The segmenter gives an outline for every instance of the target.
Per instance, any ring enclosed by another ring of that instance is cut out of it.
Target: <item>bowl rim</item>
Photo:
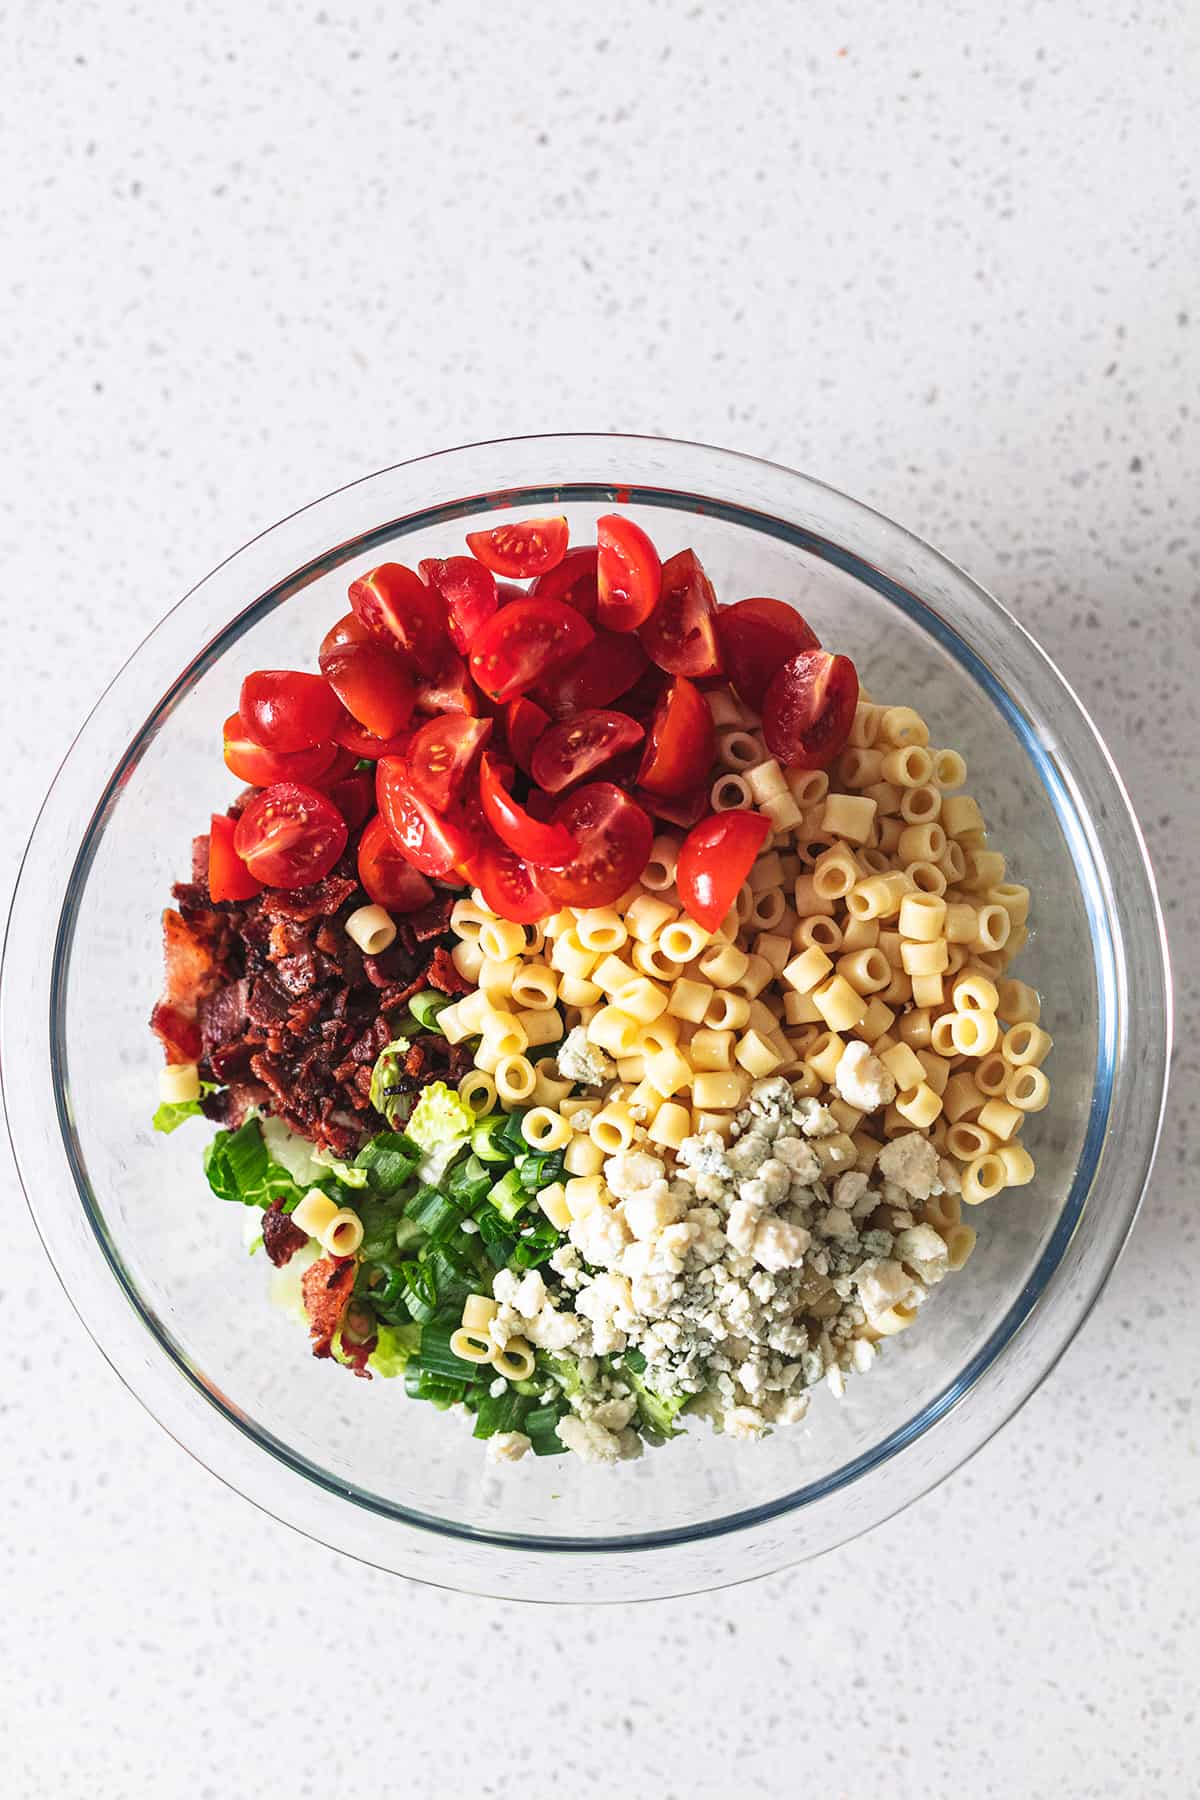
[[[530,1554],[627,1555],[730,1536],[803,1511],[887,1463],[960,1404],[1033,1316],[1070,1244],[1093,1186],[1115,1103],[1116,1037],[1121,996],[1098,973],[1097,1056],[1107,1069],[1106,1104],[1092,1110],[1070,1192],[1029,1280],[982,1345],[920,1412],[846,1464],[802,1489],[710,1521],[621,1537],[550,1538],[491,1530],[435,1518],[343,1484],[244,1418],[194,1369],[143,1304],[97,1216],[74,1135],[63,1069],[55,1065],[51,1076],[61,1144],[97,1248],[138,1318],[160,1349],[219,1413],[279,1465],[338,1498],[437,1537]],[[1088,713],[1050,658],[998,601],[947,558],[873,509],[808,476],[759,459],[681,440],[582,433],[495,440],[430,453],[343,485],[259,533],[196,584],[134,650],[85,720],[40,810],[17,879],[6,933],[2,990],[7,997],[19,904],[32,873],[31,861],[64,776],[105,705],[139,663],[145,649],[192,598],[262,544],[280,545],[292,525],[311,525],[346,495],[366,493],[426,465],[452,469],[479,452],[578,452],[582,446],[647,446],[669,455],[686,453],[783,478],[793,507],[819,495],[907,550],[912,566],[936,566],[994,616],[1074,709],[1088,749],[1107,778],[1149,907],[1162,1003],[1162,1037],[1147,1048],[1162,1071],[1157,1108],[1142,1135],[1130,1202],[1063,1340],[1001,1417],[920,1491],[975,1453],[1046,1376],[1094,1305],[1132,1228],[1149,1175],[1163,1115],[1171,1030],[1171,1003],[1165,931],[1148,856],[1120,776]],[[493,489],[400,515],[338,542],[298,565],[287,555],[288,572],[231,618],[185,666],[138,728],[97,799],[75,855],[56,929],[49,992],[51,1061],[61,1028],[77,907],[112,800],[180,692],[259,618],[328,569],[408,531],[504,504],[510,491]],[[915,591],[834,540],[792,520],[703,494],[705,512],[765,531],[865,582],[933,635],[989,696],[1028,751],[1064,831],[1069,820],[1081,835],[1071,851],[1106,872],[1109,860],[1093,838],[1090,813],[1070,794],[1072,769],[1053,758],[1019,703],[957,629]],[[682,489],[607,481],[522,483],[510,495],[531,506],[553,498],[667,506],[694,503],[700,496]],[[34,1223],[70,1301],[108,1361],[158,1421],[190,1450],[93,1326],[61,1266],[61,1244],[35,1207],[18,1140],[2,1059],[0,1066],[10,1141]],[[1096,960],[1096,930],[1108,933],[1117,980],[1128,966],[1112,936],[1113,914],[1093,919],[1092,956]]]

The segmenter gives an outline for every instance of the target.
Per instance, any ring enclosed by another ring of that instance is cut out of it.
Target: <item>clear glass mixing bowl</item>
[[[475,445],[398,466],[335,493],[269,529],[213,572],[152,633],[99,702],[47,797],[24,863],[7,936],[2,1003],[4,1093],[17,1162],[39,1231],[69,1295],[104,1354],[156,1418],[208,1468],[283,1521],[368,1562],[432,1582],[514,1598],[616,1600],[693,1591],[751,1577],[829,1548],[892,1514],[964,1461],[1022,1404],[1080,1327],[1128,1234],[1151,1165],[1166,1081],[1170,1003],[1161,920],[1142,842],[1114,767],[1078,701],[1036,644],[992,598],[927,545],[845,496],[787,470],[709,447],[639,438],[564,436]],[[516,512],[565,511],[579,540],[614,503],[633,513],[665,552],[693,544],[725,600],[766,592],[797,603],[827,643],[853,655],[874,694],[918,705],[942,742],[963,749],[995,840],[1034,892],[1034,932],[1022,969],[1045,991],[1054,1103],[1030,1124],[1038,1179],[976,1211],[977,1253],[841,1402],[820,1393],[805,1425],[746,1446],[695,1428],[685,1440],[612,1471],[557,1457],[494,1471],[461,1422],[406,1400],[399,1383],[361,1382],[309,1356],[303,1330],[266,1301],[264,1263],[244,1255],[241,1212],[212,1200],[200,1171],[201,1125],[165,1139],[151,1132],[159,1053],[145,1023],[160,980],[159,916],[173,879],[187,876],[190,838],[234,785],[219,763],[221,725],[250,669],[306,662],[344,604],[348,579],[386,556],[407,562],[461,548],[462,534]]]

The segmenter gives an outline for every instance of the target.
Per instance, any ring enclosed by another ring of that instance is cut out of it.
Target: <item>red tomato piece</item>
[[[507,701],[530,688],[547,672],[578,655],[593,640],[593,630],[578,611],[560,601],[529,598],[501,608],[479,633],[471,658],[471,672],[478,686],[495,701]]]
[[[716,635],[728,676],[741,698],[761,714],[766,691],[772,679],[790,657],[804,650],[819,648],[818,638],[801,614],[786,603],[769,597],[753,597],[717,610]]]
[[[411,731],[402,731],[389,738],[380,738],[362,728],[347,713],[335,734],[337,744],[342,747],[354,758],[376,761],[386,755],[403,755],[412,736]]]
[[[359,758],[341,744],[335,744],[333,748],[334,754],[332,763],[317,777],[313,777],[309,784],[332,796],[333,787],[355,771]]]
[[[628,794],[608,781],[587,784],[563,799],[553,817],[577,838],[581,850],[564,868],[537,867],[535,877],[550,900],[582,907],[610,905],[637,879],[648,861],[654,830],[649,816]]]
[[[405,761],[396,757],[385,757],[377,763],[376,788],[379,810],[393,842],[404,857],[425,875],[440,876],[469,859],[475,847],[478,835],[463,819],[442,816],[411,786]]]
[[[533,700],[525,696],[518,696],[515,700],[508,702],[504,710],[504,723],[509,749],[516,764],[528,775],[531,771],[531,759],[534,746],[550,723],[549,714]]]
[[[536,698],[555,718],[568,718],[584,709],[609,706],[634,686],[648,665],[646,653],[636,637],[628,633],[616,633],[600,629],[581,655],[546,677],[536,688]]]
[[[419,677],[417,684],[417,711],[424,714],[454,712],[478,716],[482,709],[480,695],[469,675],[466,662],[447,646],[444,650],[438,671],[433,677]]]
[[[322,665],[326,656],[339,649],[372,641],[371,634],[355,613],[351,612],[338,619],[326,634],[320,646],[319,659]]]
[[[562,864],[574,856],[579,847],[575,838],[560,824],[543,822],[523,808],[509,792],[505,777],[512,774],[490,753],[485,751],[481,759],[479,790],[484,818],[501,842],[532,863]]]
[[[413,570],[396,563],[384,563],[351,584],[348,595],[354,612],[373,636],[385,642],[398,642],[425,674],[436,674],[445,648],[445,619],[441,599]]]
[[[376,813],[364,830],[358,847],[357,862],[359,880],[370,900],[393,914],[417,911],[432,899],[434,890],[426,877],[403,856],[393,842],[382,817]]]
[[[329,797],[312,787],[294,782],[280,782],[258,794],[247,806],[236,823],[233,848],[255,878],[267,886],[291,889],[306,886],[322,879],[337,862],[345,848],[348,836],[346,824]]]
[[[538,786],[551,793],[558,793],[596,768],[642,741],[643,727],[624,713],[599,709],[590,709],[550,726],[535,746],[532,762],[532,776]]]
[[[538,885],[538,879],[521,856],[503,844],[488,841],[474,856],[469,865],[468,878],[480,891],[487,905],[495,913],[519,924],[532,924],[552,913],[556,907]]]
[[[380,643],[367,642],[336,649],[321,656],[322,672],[330,686],[354,719],[373,735],[386,738],[394,735],[408,724],[414,708],[416,696],[414,681],[408,665],[397,652]]]
[[[492,730],[492,719],[478,719],[462,713],[446,713],[433,718],[414,733],[406,754],[409,779],[415,791],[436,811],[445,814],[462,792],[470,770]]]
[[[538,577],[529,590],[534,597],[560,600],[574,607],[590,622],[595,619],[598,598],[597,587],[598,549],[593,546],[580,546],[567,551],[556,568]]]
[[[466,534],[466,542],[476,558],[497,576],[519,579],[542,575],[560,564],[567,550],[568,526],[565,517],[558,516],[508,522],[490,530]]]
[[[208,880],[209,893],[214,902],[249,900],[262,891],[262,884],[257,880],[237,853],[234,844],[236,826],[234,821],[224,815],[212,815],[209,839]]]
[[[330,741],[342,716],[341,704],[323,677],[299,671],[257,671],[246,678],[242,684],[238,709],[244,725],[255,741],[273,750],[292,754]]]
[[[696,679],[721,673],[721,659],[715,628],[717,608],[713,588],[693,550],[685,549],[662,564],[660,600],[653,613],[639,628],[640,639],[653,662],[666,671]]]
[[[335,743],[324,743],[292,753],[273,751],[259,744],[249,734],[239,713],[233,713],[224,723],[224,760],[229,770],[242,781],[254,786],[266,787],[281,781],[317,782],[333,764],[337,752]]]
[[[706,698],[686,677],[676,676],[658,702],[651,723],[642,762],[637,775],[638,784],[654,793],[667,797],[680,795],[694,788],[709,771],[715,751],[715,731]]]
[[[768,748],[783,766],[806,769],[828,768],[847,742],[860,690],[855,665],[845,656],[809,649],[792,656],[770,682],[763,705],[763,733]]]
[[[710,815],[690,831],[679,853],[676,878],[678,894],[690,916],[711,932],[716,930],[733,903],[772,827],[764,815],[740,808]]]
[[[654,664],[648,663],[643,673],[628,691],[621,696],[621,709],[637,719],[648,728],[652,720],[655,709],[668,687],[671,678]]]
[[[631,520],[620,514],[602,516],[597,522],[598,554],[598,594],[597,617],[601,624],[615,631],[633,631],[646,620],[658,605],[661,585],[661,566],[658,554],[647,534]]]
[[[499,603],[495,576],[474,557],[457,556],[446,559],[427,559],[419,563],[419,573],[426,583],[438,593],[445,608],[447,630],[456,649],[463,655],[469,654],[476,633],[496,611]]]
[[[654,817],[689,830],[709,811],[710,784],[706,782],[677,796],[671,797],[657,795],[643,788],[635,788],[634,796]]]
[[[345,775],[326,788],[330,798],[344,818],[351,833],[360,829],[374,810],[374,771],[354,771]]]

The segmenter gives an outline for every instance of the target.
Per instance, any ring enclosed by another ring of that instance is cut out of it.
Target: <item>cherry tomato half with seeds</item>
[[[360,829],[373,812],[375,804],[375,784],[373,771],[353,771],[343,776],[324,790],[343,817],[351,834]]]
[[[242,683],[238,711],[249,735],[266,748],[287,753],[299,752],[330,741],[342,716],[341,704],[323,677],[299,671],[268,670],[251,673]]]
[[[631,520],[620,514],[602,516],[597,522],[598,554],[598,594],[597,617],[600,624],[614,631],[633,631],[647,619],[658,604],[661,587],[661,566],[658,554],[647,534]]]
[[[581,655],[550,674],[536,686],[535,697],[555,718],[568,718],[584,709],[609,706],[634,686],[648,665],[646,653],[635,635],[600,629]]]
[[[413,734],[406,755],[409,778],[414,791],[439,813],[446,813],[462,793],[469,773],[492,729],[492,720],[475,718],[462,713],[446,713],[431,719]]]
[[[267,886],[291,889],[307,886],[324,878],[345,850],[348,834],[345,822],[327,795],[308,785],[283,781],[259,793],[243,811],[235,827],[234,848],[253,876]]]
[[[384,563],[351,584],[348,595],[354,612],[372,635],[382,641],[398,644],[426,675],[436,674],[445,648],[444,609],[440,598],[413,570],[396,563]]]
[[[502,843],[532,863],[562,864],[570,860],[578,850],[578,842],[562,825],[540,820],[523,808],[507,789],[511,773],[491,752],[484,752],[480,766],[479,794],[484,818]]]
[[[707,814],[710,808],[710,784],[705,782],[676,796],[668,797],[655,794],[643,788],[634,788],[634,796],[653,817],[688,830]]]
[[[819,639],[799,612],[782,601],[768,597],[752,597],[718,609],[715,632],[729,679],[741,698],[761,714],[767,687],[785,662],[800,651],[819,648]]]
[[[354,719],[373,735],[386,738],[394,735],[408,724],[415,706],[416,690],[409,666],[399,653],[380,643],[369,642],[339,648],[321,655],[321,669],[331,688]]]
[[[677,890],[688,914],[710,932],[716,930],[732,905],[772,828],[766,816],[741,808],[710,815],[689,832],[679,853],[676,876]]]
[[[490,530],[466,534],[466,541],[474,556],[488,569],[498,576],[519,579],[543,575],[561,563],[568,546],[568,526],[565,517],[557,516],[508,522]]]
[[[478,834],[461,818],[440,815],[411,785],[405,760],[387,756],[377,764],[376,791],[379,810],[392,841],[404,857],[426,876],[442,876],[457,865],[466,864],[475,848]]]
[[[425,876],[406,859],[396,847],[381,816],[376,813],[363,831],[357,854],[357,866],[360,883],[371,901],[392,913],[407,913],[417,911],[432,899],[434,890]]]
[[[249,900],[262,891],[262,886],[236,852],[234,844],[236,822],[224,815],[212,815],[209,838],[208,885],[210,896],[214,902]]]
[[[389,738],[380,738],[362,728],[347,713],[335,733],[336,743],[355,758],[376,761],[386,755],[400,755],[404,753],[412,735],[410,731],[402,731]]]
[[[481,696],[470,677],[466,663],[451,649],[444,647],[438,672],[432,677],[417,676],[417,712],[424,714],[454,712],[478,716],[482,710]]]
[[[642,726],[622,712],[599,709],[589,709],[549,727],[534,748],[532,763],[532,776],[537,785],[549,793],[558,793],[593,770],[641,742],[644,735]]]
[[[508,701],[533,686],[551,670],[579,655],[593,639],[593,630],[580,613],[560,601],[529,598],[501,608],[479,633],[470,661],[471,675],[482,690],[495,701]]]
[[[686,677],[676,676],[660,698],[651,721],[642,762],[637,774],[638,785],[665,797],[680,795],[695,787],[698,779],[707,775],[714,756],[716,739],[711,713],[704,695]]]
[[[534,876],[550,900],[582,907],[611,905],[638,877],[647,863],[653,838],[653,826],[647,813],[623,790],[603,780],[580,787],[561,802],[553,817],[580,842],[579,854],[561,869],[538,865]]]
[[[530,591],[533,597],[560,600],[581,612],[586,619],[594,621],[598,602],[597,581],[598,549],[592,545],[568,549],[558,566],[535,579]]]
[[[445,608],[447,630],[455,648],[463,655],[469,655],[476,633],[497,610],[499,602],[495,575],[474,557],[457,556],[446,559],[427,559],[419,563],[419,572],[424,581],[439,595]]]
[[[763,735],[768,748],[783,766],[803,769],[826,769],[847,742],[857,704],[859,687],[855,664],[847,657],[809,649],[791,657],[770,682],[762,708]]]
[[[496,914],[518,924],[533,924],[555,911],[554,904],[539,886],[537,875],[517,853],[499,842],[485,842],[472,859],[467,872],[471,884],[479,889],[488,907]]]
[[[267,787],[281,781],[319,782],[333,763],[338,750],[335,743],[322,743],[304,750],[288,753],[267,749],[250,736],[240,715],[234,712],[225,722],[223,755],[226,765],[238,779],[256,787]]]
[[[662,564],[660,599],[652,614],[639,628],[640,639],[651,660],[662,669],[694,679],[719,675],[722,666],[715,627],[717,609],[713,588],[693,550],[685,549]]]
[[[504,726],[509,748],[514,761],[524,773],[530,774],[532,753],[535,745],[550,723],[550,716],[541,706],[527,696],[518,696],[515,700],[508,702],[504,709]]]

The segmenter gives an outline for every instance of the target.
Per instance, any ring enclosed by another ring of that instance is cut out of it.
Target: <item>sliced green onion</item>
[[[488,1198],[491,1205],[504,1221],[511,1224],[528,1203],[528,1192],[523,1188],[519,1174],[515,1169],[511,1169],[491,1187]]]
[[[531,1401],[510,1385],[504,1393],[493,1397],[486,1388],[479,1394],[476,1404],[476,1422],[472,1436],[478,1439],[485,1439],[494,1435],[523,1429],[526,1416],[531,1409]]]
[[[522,1429],[529,1438],[535,1455],[543,1456],[566,1453],[567,1447],[558,1436],[555,1429],[559,1419],[563,1416],[563,1409],[550,1405],[532,1408],[527,1414]]]
[[[448,1006],[452,1004],[451,997],[430,989],[425,989],[412,996],[408,1004],[411,1013],[425,1031],[440,1031],[437,1021],[438,1015]]]
[[[471,1148],[474,1155],[486,1162],[507,1162],[512,1160],[512,1150],[501,1136],[508,1122],[508,1115],[494,1114],[479,1120],[471,1136]]]
[[[493,1381],[495,1373],[490,1364],[476,1364],[457,1356],[450,1346],[450,1340],[460,1327],[456,1321],[439,1320],[423,1326],[419,1355],[420,1366],[434,1377],[473,1384],[484,1380]]]

